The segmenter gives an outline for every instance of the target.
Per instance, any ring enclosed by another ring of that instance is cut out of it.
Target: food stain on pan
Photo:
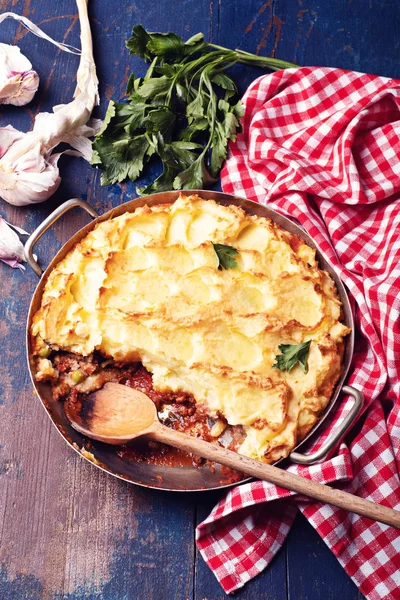
[[[85,458],[94,464],[98,466],[101,466],[101,464],[96,458],[93,453],[88,450],[87,450],[83,445],[81,449],[76,443],[73,443],[74,448]]]

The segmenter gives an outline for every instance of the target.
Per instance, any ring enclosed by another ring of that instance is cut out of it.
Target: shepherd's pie
[[[268,219],[250,215],[235,205],[226,206],[191,195],[182,195],[172,204],[145,206],[100,223],[82,239],[50,273],[32,328],[38,380],[51,380],[58,397],[65,398],[72,392],[84,394],[101,386],[105,380],[119,380],[118,373],[128,365],[142,365],[151,374],[153,389],[171,399],[181,398],[181,405],[190,400],[195,407],[191,412],[192,424],[196,414],[207,417],[211,435],[223,443],[227,427],[231,432],[240,431],[238,452],[270,463],[286,456],[314,424],[329,401],[340,375],[344,338],[350,331],[341,321],[341,305],[332,277],[318,267],[314,251],[305,242]],[[285,371],[278,359],[286,348],[305,348],[303,359]],[[164,417],[169,414],[167,400],[157,406]],[[227,250],[232,260],[224,267],[223,253]],[[176,411],[182,422],[186,416]],[[197,428],[193,434],[203,435]]]

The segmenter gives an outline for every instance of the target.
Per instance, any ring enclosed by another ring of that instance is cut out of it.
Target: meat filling
[[[211,419],[205,407],[197,403],[191,395],[181,392],[159,391],[153,388],[152,376],[141,363],[122,364],[106,358],[99,353],[84,357],[76,354],[61,352],[53,352],[46,358],[38,357],[36,366],[37,380],[48,381],[51,385],[53,400],[65,402],[84,402],[88,394],[99,389],[107,382],[113,382],[128,386],[144,393],[154,402],[161,422],[169,427],[210,442],[214,442],[233,450],[237,449],[245,438],[242,426],[230,427],[221,415],[214,415]],[[122,446],[118,450],[118,454],[126,459],[168,466],[186,466],[190,464],[199,467],[205,464],[213,470],[213,465],[200,458],[152,441],[146,442],[139,442],[131,446]],[[228,483],[239,481],[243,476],[229,469],[224,469],[224,478]]]

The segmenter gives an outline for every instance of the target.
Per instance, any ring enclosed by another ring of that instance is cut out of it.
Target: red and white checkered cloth
[[[308,231],[346,285],[354,302],[356,322],[356,347],[349,383],[363,392],[367,407],[360,431],[348,445],[342,443],[335,456],[321,464],[308,467],[292,465],[289,470],[323,483],[340,482],[341,488],[378,503],[400,510],[400,117],[400,81],[338,69],[313,67],[286,70],[258,78],[244,95],[243,133],[230,146],[230,154],[222,173],[223,191],[265,204],[296,220]],[[197,543],[202,555],[226,592],[237,590],[266,567],[284,542],[298,508],[311,523],[368,600],[398,600],[400,596],[400,531],[330,506],[301,498],[265,482],[256,481],[233,488],[197,529]],[[340,421],[351,404],[345,397],[332,427]],[[316,448],[330,433],[325,431],[312,449]]]

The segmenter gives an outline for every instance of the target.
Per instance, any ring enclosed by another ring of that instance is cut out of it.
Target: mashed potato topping
[[[121,362],[140,361],[152,374],[155,389],[189,392],[214,417],[223,416],[229,424],[243,426],[246,436],[238,452],[270,462],[286,456],[312,426],[328,402],[340,374],[343,336],[350,332],[340,321],[341,307],[332,278],[317,266],[314,251],[301,240],[267,219],[249,215],[235,205],[225,206],[194,196],[182,196],[171,205],[146,206],[98,224],[52,271],[45,286],[40,310],[35,315],[32,327],[38,349],[44,340],[50,347],[87,356],[95,350]],[[312,339],[306,375],[297,364],[289,373],[273,368],[279,344],[298,344]],[[237,249],[237,268],[219,269],[213,243],[229,245]]]

